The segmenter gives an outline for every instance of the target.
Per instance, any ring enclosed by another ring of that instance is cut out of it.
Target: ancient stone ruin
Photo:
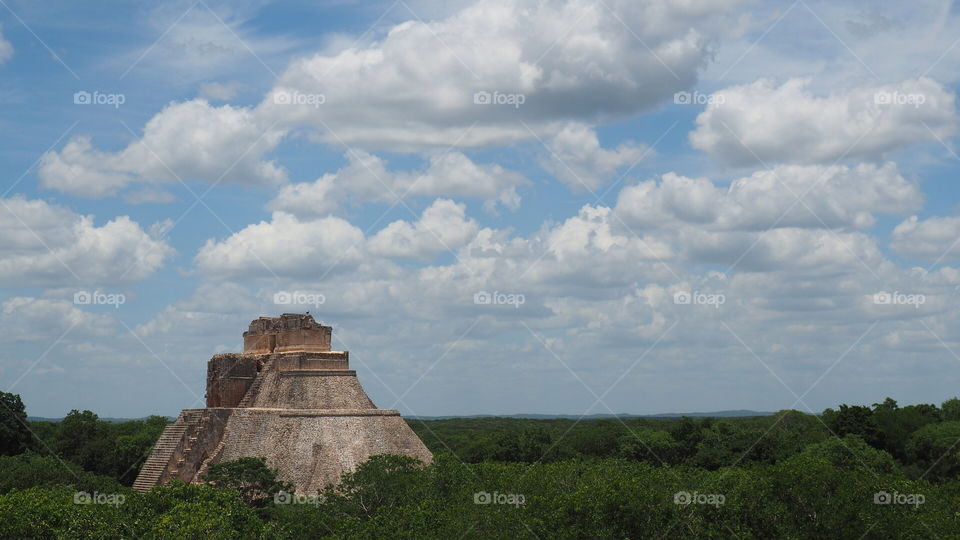
[[[176,421],[167,426],[141,470],[133,486],[141,492],[178,478],[185,482],[200,482],[210,464],[246,457],[264,457],[281,479],[292,483],[298,493],[312,493],[326,485],[338,482],[342,475],[376,454],[395,454],[415,457],[428,464],[432,459],[431,453],[395,410],[378,409],[364,391],[354,371],[348,368],[348,351],[331,351],[332,328],[317,323],[310,314],[284,314],[279,317],[261,317],[253,321],[244,335],[244,353],[216,354],[208,361],[206,408],[183,410]]]

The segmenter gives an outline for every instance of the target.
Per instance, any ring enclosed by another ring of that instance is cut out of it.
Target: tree
[[[820,443],[809,445],[803,453],[807,455],[822,459],[834,466],[844,469],[865,473],[894,473],[897,469],[897,465],[890,455],[885,451],[876,449],[865,443],[860,437],[848,434],[841,439],[834,437]]]
[[[115,425],[118,433],[113,444],[113,453],[109,460],[113,475],[122,483],[127,486],[132,485],[138,474],[141,467],[152,450],[154,445],[169,421],[166,417],[158,416],[151,416],[143,420],[125,422]]]
[[[27,417],[24,405],[19,395],[0,391],[0,455],[13,455],[21,453],[29,447],[32,438],[26,422]]]
[[[876,421],[873,416],[873,412],[869,407],[841,404],[838,412],[828,408],[824,413],[824,420],[837,437],[849,434],[857,435],[871,445],[878,446],[881,442],[881,433]]]
[[[277,471],[268,467],[265,458],[257,457],[245,457],[237,460],[211,465],[204,479],[209,483],[221,489],[232,489],[238,491],[246,504],[251,507],[262,508],[272,501],[275,495],[282,491],[291,493],[293,489],[291,484],[277,479]]]
[[[423,486],[418,484],[417,479],[422,477],[423,464],[417,459],[407,456],[391,455],[386,454],[372,456],[355,471],[345,474],[339,486],[327,488],[324,493],[324,498],[347,515],[369,517],[386,508],[399,507],[417,499],[417,492],[423,490]]]
[[[911,436],[906,445],[906,452],[909,458],[922,468],[926,476],[940,479],[955,478],[960,472],[960,422],[955,421],[927,425],[917,431]]]
[[[625,436],[620,440],[619,453],[623,458],[639,461],[645,461],[654,465],[671,465],[679,463],[681,451],[680,445],[667,431],[659,431],[647,428],[639,428],[631,434]]]
[[[81,466],[86,470],[102,474],[114,474],[109,466],[104,466],[105,462],[109,460],[113,450],[113,441],[110,436],[108,423],[100,420],[96,414],[88,410],[81,411],[71,410],[60,423],[57,434],[55,450],[63,457]]]
[[[263,525],[255,510],[245,505],[238,491],[215,488],[207,485],[187,484],[176,480],[167,485],[153,488],[149,493],[142,495],[134,494],[122,508],[127,510],[131,515],[129,536],[135,538],[193,538],[214,539],[259,538]]]
[[[37,486],[55,486],[72,485],[79,491],[110,493],[116,492],[122,488],[113,478],[97,475],[83,470],[75,464],[64,461],[54,456],[44,456],[29,452],[14,456],[0,456],[0,494],[16,489],[25,489]]]
[[[934,405],[928,404],[911,405],[901,408],[896,407],[893,401],[894,407],[890,407],[882,404],[875,404],[873,416],[881,432],[881,443],[879,447],[885,450],[901,461],[906,462],[907,458],[905,448],[907,441],[913,432],[930,423],[935,423],[939,421],[939,411]],[[887,398],[887,402],[893,402]]]
[[[941,413],[943,421],[960,421],[960,399],[956,398],[952,398],[945,401],[941,404]]]

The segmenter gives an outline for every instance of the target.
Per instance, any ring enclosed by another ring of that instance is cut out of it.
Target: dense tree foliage
[[[29,429],[27,425],[27,417],[24,405],[19,395],[0,391],[0,455],[13,455],[21,453],[29,447],[31,440]]]
[[[141,467],[169,420],[161,416],[152,416],[142,420],[111,422],[99,419],[94,412],[71,410],[61,422],[38,421],[29,423],[33,437],[30,448],[38,453],[59,455],[61,459],[78,465],[87,471],[101,475],[113,477],[126,486],[132,485]]]
[[[278,493],[292,491],[292,485],[277,479],[277,472],[267,467],[265,458],[255,457],[246,457],[237,460],[211,465],[204,478],[209,483],[219,488],[238,491],[245,502],[250,507],[263,507],[273,500]]]
[[[758,418],[550,420],[489,418],[409,421],[436,454],[431,466],[401,456],[375,456],[337,484],[314,494],[291,494],[263,459],[249,458],[210,467],[207,485],[171,484],[141,495],[129,489],[130,467],[144,456],[166,422],[162,417],[123,423],[104,422],[89,412],[74,411],[61,422],[30,423],[34,436],[22,454],[0,458],[0,538],[499,538],[503,537],[626,538],[669,537],[744,538],[953,538],[960,536],[960,401],[901,407],[889,398],[870,407],[842,405],[819,416],[789,410]]]

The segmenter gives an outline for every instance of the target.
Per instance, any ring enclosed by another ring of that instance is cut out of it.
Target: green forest
[[[293,494],[262,459],[249,458],[210,467],[206,485],[171,484],[142,495],[128,488],[169,419],[158,416],[136,421],[109,422],[88,411],[72,411],[61,421],[30,421],[20,396],[0,392],[0,538],[760,538],[960,538],[960,401],[903,406],[888,398],[871,406],[842,405],[815,415],[787,409],[762,418],[651,418],[569,419],[468,418],[407,421],[436,456],[430,466],[399,456],[375,456],[338,484],[315,494]]]

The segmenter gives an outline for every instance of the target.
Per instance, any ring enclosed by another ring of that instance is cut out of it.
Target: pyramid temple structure
[[[307,494],[339,481],[342,475],[377,453],[411,456],[429,464],[432,454],[396,411],[377,408],[362,388],[355,371],[348,368],[349,352],[331,350],[332,327],[318,324],[310,314],[284,314],[279,317],[261,317],[253,321],[244,335],[244,353],[216,354],[208,361],[206,408],[183,410],[175,421],[167,426],[141,470],[133,488],[142,492],[175,479],[200,484],[209,465],[246,457],[265,457],[269,467],[277,469],[279,478],[292,483],[297,493]]]

